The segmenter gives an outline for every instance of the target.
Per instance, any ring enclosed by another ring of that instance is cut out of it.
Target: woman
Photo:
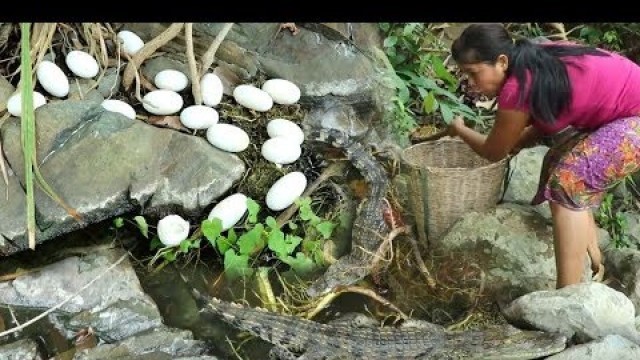
[[[483,135],[466,126],[461,118],[456,118],[449,127],[450,134],[460,136],[478,155],[495,162],[541,140],[551,147],[544,159],[538,190],[531,204],[536,205],[548,199],[552,214],[558,288],[581,282],[585,256],[589,256],[594,279],[601,280],[604,272],[597,236],[597,228],[591,210],[599,206],[606,191],[625,177],[640,169],[640,67],[628,59],[614,53],[575,44],[553,42],[545,44],[535,44],[528,40],[514,40],[501,24],[475,24],[467,27],[452,45],[452,56],[464,73],[468,75],[471,86],[489,97],[496,96],[498,108],[494,125],[488,135]]]

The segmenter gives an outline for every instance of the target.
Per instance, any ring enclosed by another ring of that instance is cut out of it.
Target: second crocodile
[[[396,359],[446,360],[463,359],[536,359],[557,353],[565,349],[567,340],[565,336],[548,332],[521,330],[510,326],[481,331],[450,332],[437,325],[421,321],[413,322],[422,325],[384,326],[363,326],[352,323],[337,322],[325,324],[290,315],[276,313],[260,308],[251,308],[213,298],[208,298],[194,290],[195,295],[201,308],[201,313],[219,317],[236,328],[247,331],[274,345],[269,356],[273,359],[304,359],[308,360],[321,359],[365,359],[369,360]]]

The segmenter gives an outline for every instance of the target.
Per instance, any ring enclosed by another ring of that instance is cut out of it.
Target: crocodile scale
[[[384,218],[385,198],[389,181],[385,170],[374,157],[361,143],[349,137],[341,131],[333,129],[312,129],[309,133],[307,138],[312,141],[328,143],[343,150],[351,162],[364,178],[368,185],[369,189],[367,196],[361,201],[358,212],[354,220],[352,232],[352,248],[350,253],[341,257],[326,270],[324,274],[314,281],[307,290],[308,295],[314,297],[324,294],[338,287],[351,285],[364,278],[370,273],[375,254],[389,230]]]
[[[484,330],[448,331],[440,326],[419,320],[399,326],[359,326],[354,323],[336,322],[322,323],[291,315],[272,312],[262,308],[247,307],[202,295],[195,288],[193,292],[203,315],[213,317],[213,321],[223,320],[238,329],[246,331],[274,345],[268,354],[271,359],[289,360],[352,359],[382,360],[397,359],[446,360],[469,359],[507,359],[514,360],[537,359],[557,353],[566,348],[567,338],[560,334],[550,332],[523,330],[508,326],[492,328]]]

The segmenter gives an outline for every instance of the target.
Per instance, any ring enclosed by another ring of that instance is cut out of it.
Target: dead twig
[[[234,23],[225,23],[223,27],[207,50],[202,57],[202,66],[200,76],[197,78],[201,78],[208,70],[213,63],[215,59],[215,55],[221,43],[224,39],[232,27]]]
[[[161,47],[166,44],[178,35],[184,26],[184,23],[173,23],[164,31],[148,42],[131,58],[124,71],[122,83],[124,90],[129,90],[139,67],[145,60],[151,56]]]
[[[383,298],[374,291],[373,290],[357,286],[348,286],[344,287],[341,287],[325,295],[318,301],[316,305],[306,316],[307,320],[316,316],[321,310],[325,308],[340,294],[349,292],[361,294],[369,297],[398,313],[403,319],[408,319],[409,317],[395,305],[388,300]]]
[[[200,78],[194,53],[193,36],[193,23],[187,23],[185,26],[186,55],[188,60],[189,70],[191,81],[192,92],[194,99],[195,105],[202,105],[202,95],[200,87]]]
[[[322,173],[318,177],[303,193],[300,197],[307,197],[315,191],[323,182],[332,177],[343,173],[344,163],[332,163],[331,165],[324,169]],[[299,206],[294,203],[278,216],[276,220],[278,227],[282,227],[295,213],[298,210]]]

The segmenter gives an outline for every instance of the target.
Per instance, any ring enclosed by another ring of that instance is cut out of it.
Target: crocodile
[[[378,248],[389,231],[389,227],[384,220],[383,213],[386,204],[385,199],[389,181],[385,170],[363,144],[339,130],[324,128],[312,128],[307,136],[309,140],[327,143],[344,150],[348,158],[364,178],[369,187],[368,194],[359,205],[357,214],[353,224],[352,235],[352,245],[350,253],[341,257],[334,263],[329,266],[326,271],[307,288],[307,295],[314,297],[325,294],[338,287],[351,285],[370,274]]]
[[[438,325],[419,320],[407,321],[399,326],[374,326],[356,321],[351,322],[341,321],[322,323],[288,314],[283,314],[256,307],[247,307],[239,304],[200,294],[196,289],[192,290],[203,317],[221,318],[237,329],[246,331],[272,344],[269,354],[270,359],[290,360],[351,359],[385,360],[394,359],[448,360],[467,359],[535,359],[545,357],[563,351],[567,344],[567,336],[549,332],[529,330],[521,330],[508,325],[485,330],[449,331]]]

